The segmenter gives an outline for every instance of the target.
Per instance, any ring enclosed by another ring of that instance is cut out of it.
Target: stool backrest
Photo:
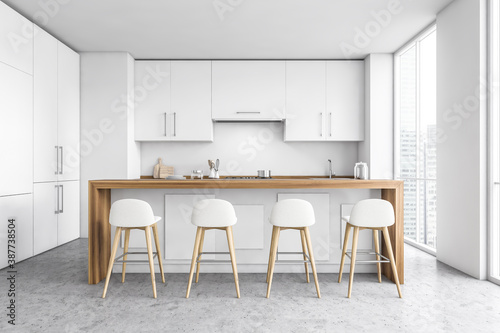
[[[273,208],[270,219],[270,223],[277,226],[288,227],[304,227],[313,225],[315,222],[315,216],[313,207],[309,201],[298,199],[285,199],[277,202]]]
[[[191,219],[193,225],[205,227],[221,227],[236,225],[237,217],[233,205],[227,201],[219,199],[205,199],[197,202],[194,207]]]
[[[109,221],[111,225],[123,227],[142,227],[151,225],[156,221],[151,206],[145,201],[134,199],[123,199],[114,202],[111,207]]]
[[[368,227],[383,227],[393,225],[395,220],[394,210],[392,204],[388,201],[380,199],[365,199],[367,200],[362,200],[355,204],[351,212],[350,219],[350,224],[357,226]]]

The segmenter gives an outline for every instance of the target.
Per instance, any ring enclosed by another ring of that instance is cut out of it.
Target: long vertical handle
[[[60,169],[59,174],[63,175],[63,146],[59,146],[60,152]]]
[[[54,213],[57,214],[59,214],[59,192],[58,187],[60,186],[56,185],[55,186],[56,202],[56,208]]]
[[[174,119],[174,130],[173,135],[175,138],[176,134],[176,112],[173,113]]]
[[[56,169],[55,173],[56,175],[59,174],[59,147],[57,146],[55,146],[56,152]]]
[[[165,112],[164,115],[164,136],[167,136],[167,112]]]
[[[64,211],[64,192],[63,185],[59,185],[59,186],[61,190],[60,198],[61,202],[61,207],[60,205],[59,213],[63,213]]]
[[[330,112],[330,118],[329,127],[330,131],[329,132],[329,136],[332,137],[332,123],[333,119],[332,112]]]
[[[321,127],[320,133],[320,137],[323,137],[323,114],[321,111],[320,116],[320,122],[321,126],[320,129]]]

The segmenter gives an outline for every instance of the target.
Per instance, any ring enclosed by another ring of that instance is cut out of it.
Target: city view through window
[[[437,202],[436,181],[436,94],[436,28],[431,28],[396,54],[397,75],[396,79],[397,109],[396,139],[398,143],[396,149],[396,177],[405,181],[404,190],[404,216],[405,224],[404,231],[406,239],[436,249],[436,206]]]

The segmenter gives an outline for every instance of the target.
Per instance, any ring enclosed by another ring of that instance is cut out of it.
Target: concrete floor
[[[143,332],[158,330],[170,332],[372,332],[381,330],[385,332],[399,331],[410,332],[500,332],[500,287],[489,282],[476,280],[437,261],[431,256],[406,245],[406,283],[402,287],[403,299],[398,299],[395,285],[384,278],[383,283],[378,285],[375,274],[356,274],[351,300],[346,298],[348,280],[346,274],[341,284],[337,284],[337,274],[319,274],[322,299],[317,299],[313,282],[306,284],[304,274],[275,274],[270,300],[265,298],[266,289],[265,274],[240,274],[241,299],[236,299],[232,274],[200,274],[200,283],[193,286],[190,299],[184,298],[188,275],[184,274],[166,274],[166,285],[162,285],[157,274],[158,299],[153,299],[149,274],[128,274],[125,284],[121,284],[119,273],[112,276],[106,300],[100,299],[104,282],[97,285],[87,285],[87,240],[80,239],[25,261],[18,264],[16,331],[8,324],[5,314],[7,302],[6,269],[0,271],[0,295],[2,311],[0,331],[37,332]]]

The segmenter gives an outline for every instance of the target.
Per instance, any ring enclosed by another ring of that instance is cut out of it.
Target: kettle
[[[359,162],[355,164],[354,169],[354,178],[357,179],[368,179],[368,168],[367,163],[361,162]]]

